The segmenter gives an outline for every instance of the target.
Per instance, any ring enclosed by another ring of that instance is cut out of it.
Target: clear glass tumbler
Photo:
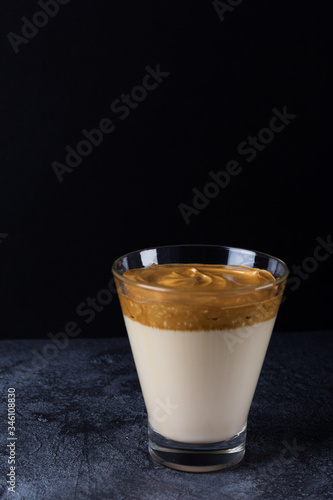
[[[115,261],[112,268],[133,355],[148,415],[148,446],[150,455],[159,463],[175,469],[194,472],[213,471],[230,467],[241,461],[245,452],[247,418],[288,276],[288,268],[281,260],[260,252],[214,245],[173,245],[139,250],[126,254]],[[269,271],[275,279],[260,286],[245,286],[234,289],[209,290],[204,288],[176,291],[169,287],[137,282],[123,275],[126,270],[148,267],[154,264],[207,264],[250,267]],[[174,328],[168,328],[170,318]]]

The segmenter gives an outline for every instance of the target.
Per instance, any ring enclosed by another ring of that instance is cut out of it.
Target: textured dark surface
[[[333,498],[333,442],[332,435],[333,419],[332,396],[333,388],[332,359],[333,333],[326,332],[289,333],[274,333],[249,415],[247,451],[243,462],[233,470],[202,474],[178,472],[153,463],[147,452],[146,415],[140,389],[127,339],[74,339],[63,349],[53,350],[42,340],[1,342],[1,392],[2,396],[0,470],[1,499],[13,498],[30,500],[87,499],[140,499],[144,500],[203,499],[298,499],[305,498],[318,499]],[[8,386],[16,389],[16,460],[16,493],[7,492],[6,475],[9,471],[7,439],[6,401]],[[39,353],[43,350],[52,360],[44,361],[30,350],[36,349]]]

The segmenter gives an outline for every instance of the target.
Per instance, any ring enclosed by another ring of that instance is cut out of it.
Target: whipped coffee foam
[[[274,284],[274,277],[267,271],[241,266],[204,265],[198,264],[179,264],[155,265],[146,268],[129,270],[124,273],[125,280],[119,290],[119,297],[124,315],[142,324],[162,329],[179,330],[209,330],[241,327],[258,323],[275,317],[277,313],[282,294],[279,286]]]

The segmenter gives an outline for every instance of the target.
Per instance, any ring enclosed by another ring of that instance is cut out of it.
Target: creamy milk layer
[[[125,278],[118,284],[118,292],[148,414],[149,420],[153,428],[166,438],[185,443],[212,443],[232,438],[244,428],[283,292],[283,286],[274,283],[274,278],[268,271],[242,266],[232,266],[189,264],[170,264],[166,265],[153,265],[146,268],[129,270],[124,273]]]
[[[165,438],[186,443],[211,443],[228,439],[240,432],[246,423],[249,410],[273,327],[275,318],[249,327],[224,330],[175,331],[150,327],[136,322],[125,316],[125,322],[151,426]]]

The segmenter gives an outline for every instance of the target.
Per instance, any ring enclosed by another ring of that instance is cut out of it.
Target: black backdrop
[[[331,328],[332,227],[331,138],[330,83],[327,76],[331,58],[331,10],[329,1],[252,0],[160,2],[61,0],[1,2],[1,147],[0,216],[1,336],[5,338],[41,337],[63,331],[68,322],[76,322],[82,336],[123,336],[125,332],[117,298],[110,292],[111,264],[118,256],[135,249],[164,244],[193,243],[222,244],[260,250],[284,259],[291,269],[291,278],[275,329],[282,331]],[[88,297],[97,299],[90,315],[77,314],[87,308]]]

